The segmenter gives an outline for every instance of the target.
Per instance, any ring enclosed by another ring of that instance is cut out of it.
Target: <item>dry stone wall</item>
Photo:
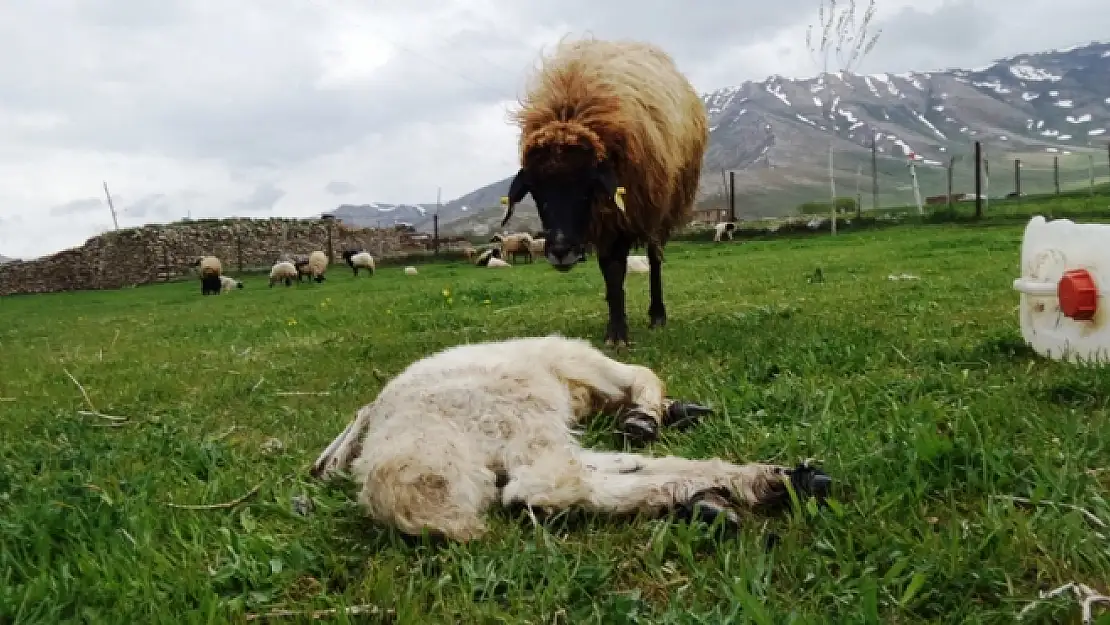
[[[401,256],[426,249],[430,243],[401,230],[351,227],[334,220],[273,219],[236,219],[188,221],[108,232],[91,238],[82,246],[30,261],[17,261],[0,265],[0,295],[96,289],[112,289],[170,280],[193,273],[192,262],[201,255],[214,255],[221,260],[226,274],[267,268],[284,255],[305,254],[318,249],[330,255],[333,263],[341,263],[343,249],[354,248],[369,250],[377,259]]]

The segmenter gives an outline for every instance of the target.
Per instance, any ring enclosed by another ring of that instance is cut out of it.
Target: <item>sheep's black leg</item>
[[[648,244],[648,254],[650,273],[649,277],[650,283],[650,296],[649,315],[651,328],[665,326],[667,320],[665,307],[663,301],[661,277],[661,268],[662,256],[661,249],[654,244]]]
[[[608,321],[605,339],[606,344],[610,346],[628,345],[628,331],[626,315],[624,285],[627,267],[627,259],[631,246],[628,240],[622,238],[611,242],[603,252],[599,249],[598,262],[604,278],[606,287],[606,299],[608,306]]]

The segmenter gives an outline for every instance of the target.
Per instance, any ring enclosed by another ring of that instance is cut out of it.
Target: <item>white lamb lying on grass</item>
[[[709,521],[723,514],[727,524],[737,524],[740,518],[728,499],[751,506],[785,502],[789,481],[799,495],[827,490],[830,478],[816,469],[751,463],[739,465],[716,459],[701,460],[588,450],[581,448],[570,427],[581,419],[600,410],[623,409],[623,431],[641,440],[657,438],[660,426],[674,426],[710,412],[708,408],[665,398],[662,380],[649,368],[615,361],[586,341],[553,335],[457,346],[418,360],[385,385],[376,399],[359,410],[354,421],[328,445],[312,466],[312,475],[326,480],[336,471],[349,471],[362,490],[357,498],[370,517],[412,536],[427,531],[460,542],[482,537],[487,530],[484,515],[492,505],[540,507],[552,512],[576,506],[612,514],[692,512]]]

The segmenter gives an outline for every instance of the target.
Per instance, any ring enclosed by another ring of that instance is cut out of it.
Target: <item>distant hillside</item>
[[[7,262],[12,262],[17,259],[10,258],[0,255],[0,264],[9,263]]]
[[[1106,133],[1110,125],[1110,43],[1094,43],[1063,50],[1017,55],[982,68],[867,75],[836,73],[805,80],[773,76],[763,81],[719,89],[703,97],[710,118],[711,136],[700,187],[702,204],[722,206],[723,170],[736,170],[737,211],[741,217],[792,214],[800,203],[828,197],[827,151],[830,140],[834,143],[837,195],[854,196],[858,184],[866,206],[870,205],[871,140],[876,137],[881,205],[908,204],[914,202],[906,166],[911,151],[915,156],[923,195],[943,193],[946,176],[944,166],[955,153],[966,158],[954,168],[956,191],[971,191],[970,145],[974,139],[984,140],[990,154],[1021,158],[1030,169],[1050,167],[1053,154],[1082,161],[1082,182],[1086,182],[1086,152],[1097,151],[1101,171],[1106,171]],[[476,235],[499,229],[499,197],[507,193],[508,177],[442,205],[439,226],[447,234],[474,230]],[[513,229],[536,229],[538,221],[530,196],[516,212]],[[1022,182],[1025,193],[1051,190],[1050,173]],[[995,197],[1012,190],[1011,176],[987,189]],[[425,232],[431,229],[430,215],[412,224]]]

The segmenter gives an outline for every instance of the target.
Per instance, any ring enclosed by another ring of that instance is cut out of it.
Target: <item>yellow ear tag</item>
[[[500,199],[500,204],[503,206],[507,207],[509,204],[509,200],[508,196],[502,196]]]
[[[617,187],[616,191],[613,197],[614,202],[619,209],[623,212],[625,211],[625,207],[623,197],[627,190],[623,187]]]

